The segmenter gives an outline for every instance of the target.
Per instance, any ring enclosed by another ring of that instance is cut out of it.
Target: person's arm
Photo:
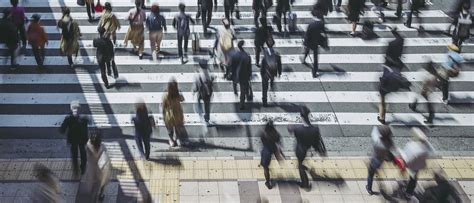
[[[177,17],[176,15],[173,19],[172,24],[172,25],[176,30],[177,24],[177,19],[176,21]]]
[[[277,59],[278,69],[278,77],[280,77],[282,73],[282,67],[281,56],[279,55],[277,55]]]
[[[148,16],[145,21],[145,26],[149,31],[150,25],[149,24],[150,20],[151,14],[149,15]]]
[[[193,25],[195,24],[195,22],[191,16],[188,16],[188,18]]]
[[[160,17],[161,23],[165,32],[167,32],[166,21],[164,17],[165,16],[160,15]]]
[[[66,131],[69,125],[69,117],[67,116],[64,120],[60,127],[59,132],[62,134],[64,134]]]

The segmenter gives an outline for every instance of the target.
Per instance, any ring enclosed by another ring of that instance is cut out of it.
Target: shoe
[[[380,123],[385,124],[385,122],[386,124],[385,119],[381,119],[380,116],[377,116],[377,119]]]
[[[433,124],[433,120],[431,119],[427,119],[423,121],[425,122],[424,123],[429,125]]]
[[[114,79],[117,79],[119,76],[119,74],[114,74]]]
[[[316,78],[321,75],[319,73],[315,73],[313,74],[312,75],[313,78]]]
[[[263,102],[262,106],[263,104],[263,107],[268,107],[268,106],[267,102]]]
[[[408,28],[412,28],[410,24],[409,26],[405,21],[404,25]]]
[[[258,63],[256,63],[257,68],[258,67],[260,67],[262,66]]]
[[[244,105],[240,105],[240,108],[238,109],[243,110],[245,109]]]
[[[442,103],[443,101],[443,104],[448,105],[449,104],[449,100],[447,99],[443,99]]]
[[[409,107],[412,111],[417,112],[416,107],[414,103],[411,103],[407,105],[409,106]]]
[[[373,195],[375,193],[370,189],[369,188],[367,184],[366,187],[365,187],[367,192],[369,195]]]
[[[349,34],[353,37],[355,37],[356,33],[353,31],[352,30]]]
[[[209,121],[205,121],[206,128],[207,127],[211,127],[212,125]]]
[[[152,60],[156,62],[157,60],[157,53],[158,52],[154,51],[152,53]]]
[[[336,6],[335,9],[335,11],[339,13],[340,11],[341,13],[341,8],[338,6]]]
[[[265,184],[266,186],[269,190],[272,189],[272,183],[271,185],[270,181],[266,181]]]
[[[143,58],[143,54],[141,54],[140,56],[139,54],[139,59],[142,60]]]
[[[176,139],[175,143],[175,147],[177,145],[179,147],[183,146],[182,145],[181,141],[179,140],[181,139]]]
[[[175,142],[171,139],[169,139],[169,143],[170,147],[174,147],[175,146]]]
[[[105,195],[104,194],[100,194],[98,199],[100,200],[98,201],[103,201],[105,197]]]

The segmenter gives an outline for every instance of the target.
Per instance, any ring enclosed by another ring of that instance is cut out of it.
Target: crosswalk
[[[272,118],[279,127],[299,122],[297,105],[307,105],[313,111],[311,121],[320,125],[327,137],[348,135],[367,138],[371,127],[380,124],[377,120],[379,97],[377,89],[381,69],[380,65],[384,60],[384,48],[393,37],[388,27],[396,27],[405,38],[405,52],[402,59],[408,67],[403,74],[413,83],[416,92],[424,78],[423,64],[430,60],[442,64],[446,59],[447,46],[451,41],[450,37],[439,33],[447,29],[450,24],[446,13],[436,9],[423,11],[420,16],[424,18],[423,26],[427,32],[421,36],[416,29],[404,27],[402,20],[390,20],[385,24],[375,26],[375,31],[379,38],[366,41],[349,36],[351,26],[346,22],[344,13],[330,13],[326,20],[331,50],[321,51],[319,60],[323,75],[315,79],[311,78],[310,67],[301,63],[300,58],[302,50],[302,32],[312,20],[307,7],[313,4],[314,0],[296,0],[293,9],[298,16],[298,33],[285,36],[275,33],[275,48],[282,55],[283,73],[276,81],[275,90],[269,93],[269,108],[261,107],[261,80],[258,67],[254,66],[252,84],[255,97],[246,110],[239,110],[238,105],[239,98],[233,94],[231,83],[223,79],[223,73],[218,69],[211,69],[217,77],[211,119],[218,126],[226,126],[226,130],[219,129],[197,130],[203,126],[202,119],[196,111],[196,99],[191,89],[199,58],[209,58],[209,54],[205,51],[193,55],[189,52],[189,62],[183,65],[176,56],[177,50],[176,32],[170,24],[172,18],[177,12],[177,1],[158,1],[162,11],[169,25],[160,49],[167,54],[154,61],[147,54],[142,61],[129,52],[132,48],[120,46],[116,48],[116,61],[120,75],[116,80],[109,78],[115,88],[107,89],[103,86],[91,41],[97,37],[97,22],[88,23],[85,8],[77,6],[76,0],[29,0],[23,2],[29,17],[35,13],[39,13],[49,38],[46,52],[45,71],[38,71],[30,46],[17,60],[21,67],[14,72],[8,69],[9,62],[4,54],[0,58],[0,136],[19,138],[37,133],[54,136],[58,134],[57,129],[66,114],[71,101],[78,100],[92,120],[92,125],[110,130],[112,136],[130,135],[135,101],[142,97],[153,113],[158,126],[163,126],[160,104],[162,95],[170,78],[176,78],[184,98],[185,123],[189,130],[190,139],[202,137],[217,138],[227,137],[234,138],[241,136],[256,137],[263,124]],[[474,89],[474,71],[471,64],[467,64],[459,76],[451,80],[451,106],[442,105],[440,92],[433,93],[432,98],[437,113],[432,128],[427,128],[432,137],[445,137],[448,130],[454,136],[471,136],[474,128]],[[60,9],[63,5],[71,8],[71,16],[79,22],[82,34],[80,55],[75,59],[76,69],[67,67],[67,59],[59,54],[60,32],[54,24],[61,16]],[[407,104],[419,96],[414,92],[401,91],[387,97],[389,113],[386,120],[398,129],[406,125],[413,126],[425,126],[423,114],[411,111]],[[253,46],[254,26],[250,0],[238,0],[243,19],[234,21],[237,38],[245,41],[245,48],[255,61]],[[123,26],[117,33],[120,44],[128,28],[125,17],[132,4],[130,0],[113,0],[112,5]],[[202,27],[199,19],[192,29],[201,35],[201,48],[210,49],[214,42],[214,31],[206,35],[202,34]],[[219,8],[213,15],[212,26],[217,28],[224,15],[222,2],[219,2]],[[474,59],[473,44],[465,43],[462,55],[467,59]],[[187,10],[193,17],[197,9],[195,0],[179,0],[189,6]],[[375,20],[379,17],[374,11],[367,11],[362,20]],[[249,135],[234,133],[232,129],[247,126]],[[146,34],[145,51],[150,54],[147,34]],[[9,7],[8,1],[2,1],[0,7]],[[0,44],[0,53],[6,53],[6,47]],[[156,136],[164,138],[166,134],[164,129]],[[386,17],[394,16],[394,11],[386,11]],[[287,140],[292,138],[286,132],[281,132]],[[268,15],[270,19],[274,12],[273,7]],[[358,150],[365,150],[366,146],[360,146]],[[419,27],[415,20],[414,27]]]

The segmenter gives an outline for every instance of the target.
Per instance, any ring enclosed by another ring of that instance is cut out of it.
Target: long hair
[[[145,103],[143,102],[141,102],[136,104],[136,114],[137,118],[141,120],[145,120],[148,119],[149,115],[148,117],[148,111]]]
[[[180,97],[179,96],[178,84],[177,81],[173,78],[168,84],[167,92],[168,94],[168,98],[172,99]]]
[[[93,146],[96,149],[94,150],[98,150],[100,148],[102,140],[101,132],[97,129],[95,129],[91,131],[90,141]]]

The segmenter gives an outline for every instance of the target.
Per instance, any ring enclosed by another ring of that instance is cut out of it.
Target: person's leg
[[[270,179],[271,181],[270,176],[270,174],[269,167],[263,167],[265,180],[266,181],[265,184],[267,184],[271,186]]]
[[[210,107],[211,99],[210,97],[208,98],[203,98],[204,106],[204,119],[207,123],[210,119]]]
[[[414,193],[415,187],[416,189],[417,179],[417,172],[415,172],[415,173],[412,177],[410,174],[410,178],[409,181],[407,185],[406,192],[409,195],[413,195]]]
[[[108,87],[109,83],[108,85],[108,79],[106,73],[106,66],[105,62],[99,62],[99,65],[101,73],[101,77],[103,81],[105,86]]]
[[[148,160],[150,156],[150,136],[152,135],[150,135],[142,137],[143,143],[144,144],[145,158]]]
[[[112,70],[110,61],[106,61],[105,64],[106,69],[108,77],[109,76],[113,75],[112,74]]]
[[[78,174],[79,170],[78,159],[78,145],[76,144],[71,144],[70,146],[70,150],[71,154],[72,164],[73,170],[75,174]]]
[[[111,62],[112,69],[114,74],[114,78],[118,78],[119,76],[119,75],[116,64],[114,59],[112,59]]]
[[[296,155],[298,159],[298,168],[300,175],[301,183],[301,187],[307,188],[310,186],[308,177],[306,173],[306,166],[303,165],[303,162],[306,156],[306,152],[307,152],[303,147],[298,144],[297,143]]]
[[[412,16],[414,11],[414,7],[412,3],[410,6],[410,10],[407,15],[407,19],[406,24],[405,22],[406,27],[411,27],[412,20]]]
[[[202,9],[201,12],[201,20],[203,21],[201,21],[204,33],[208,32],[207,31],[207,9]]]
[[[435,113],[433,105],[430,101],[429,99],[429,95],[427,94],[425,95],[424,96],[425,100],[426,98],[427,104],[426,102],[428,111],[429,114],[428,117],[426,121],[428,122],[426,123],[432,123],[435,116]]]
[[[177,37],[178,43],[178,56],[182,58],[183,57],[183,53],[182,46],[183,46],[182,44],[183,40],[183,36],[182,35],[178,35]]]
[[[188,47],[188,43],[189,35],[184,35],[184,51],[186,55],[187,53]]]
[[[24,23],[23,22],[20,26],[19,24],[19,28],[18,26],[20,37],[22,42],[22,46],[25,47],[26,47],[27,43],[26,32]]]
[[[140,154],[142,157],[145,156],[143,148],[143,139],[142,135],[141,135],[137,132],[135,132],[135,139],[137,146],[138,150],[140,153]]]
[[[442,81],[440,85],[441,85],[442,95],[442,99],[443,101],[447,101],[449,97],[449,82],[447,81]]]
[[[261,77],[262,79],[262,98],[263,106],[267,106],[267,95],[268,89],[269,83],[268,85],[268,80],[267,76],[262,75]]]
[[[41,61],[41,65],[42,67],[44,66],[45,54],[45,49],[44,47],[40,47],[39,50],[40,57]]]
[[[163,31],[159,31],[157,34],[156,42],[156,46],[155,51],[156,49],[157,54],[159,54],[161,49],[161,44],[163,37]]]
[[[212,16],[212,8],[209,8],[207,11],[207,18],[206,27],[210,27],[209,26],[211,22]]]
[[[155,55],[156,57],[156,50],[157,36],[157,32],[153,31],[149,31],[149,35],[150,47],[152,55],[153,56]]]
[[[84,175],[85,169],[86,171],[87,156],[85,146],[85,144],[79,144],[79,148],[81,161],[80,166],[82,175],[83,173]]]
[[[313,77],[317,76],[319,67],[318,60],[318,48],[314,48],[316,49],[312,49],[313,53],[313,67],[312,71]]]
[[[94,7],[90,5],[92,4],[86,3],[86,7],[87,13],[89,20],[92,20],[92,14],[91,13],[94,8],[92,8]]]
[[[225,16],[226,19],[229,20],[230,20],[230,7],[229,6],[224,4]]]
[[[34,55],[35,59],[35,60],[37,63],[38,67],[41,67],[41,59],[40,52],[37,46],[33,45],[32,46],[32,51]]]
[[[276,16],[278,18],[277,22],[275,22],[277,26],[278,31],[281,32],[282,32],[282,12],[278,10],[277,9]]]
[[[374,157],[372,157],[370,162],[368,170],[367,184],[366,187],[367,192],[372,195],[373,194],[372,192],[373,178],[377,170],[379,169],[383,162],[380,160]]]
[[[305,61],[309,53],[310,49],[309,48],[305,46],[304,48],[302,61],[305,65],[307,63]]]
[[[357,26],[357,22],[352,22],[352,32],[350,33],[355,33],[356,31]]]
[[[73,60],[72,55],[67,55],[67,57],[69,65],[73,65]]]
[[[402,12],[403,0],[397,0],[397,7],[395,15],[398,17],[396,18],[400,18],[402,14]]]
[[[116,35],[116,31],[115,31],[112,33],[112,37],[114,45],[116,45],[116,39],[117,39]]]
[[[258,19],[260,15],[260,11],[259,10],[255,10],[257,11],[254,11],[254,21],[255,27],[259,27]]]
[[[385,95],[381,95],[380,97],[381,101],[379,107],[379,116],[380,120],[385,120],[386,107],[385,102]]]
[[[167,128],[169,137],[170,138],[169,142],[170,146],[174,146],[176,145],[176,141],[174,137],[174,127],[169,127],[171,128]]]
[[[256,65],[258,65],[259,67],[260,63],[260,56],[263,46],[257,46],[255,47],[255,51]]]
[[[241,81],[240,84],[240,107],[243,108],[245,103],[245,99],[248,93],[248,82],[246,81]]]

